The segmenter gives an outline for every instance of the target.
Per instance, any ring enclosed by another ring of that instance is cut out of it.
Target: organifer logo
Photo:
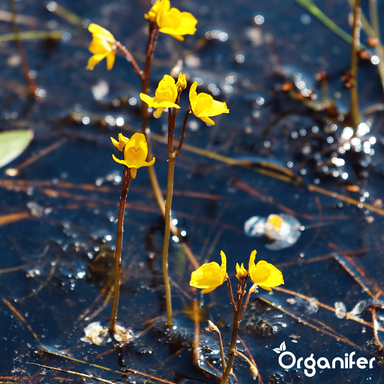
[[[284,369],[294,368],[295,364],[297,369],[304,368],[304,374],[308,377],[313,377],[316,373],[316,367],[323,370],[326,369],[354,369],[355,364],[358,369],[372,369],[376,357],[372,357],[368,363],[368,359],[364,357],[354,358],[356,352],[354,351],[349,354],[345,352],[344,357],[335,357],[331,362],[325,357],[321,357],[316,360],[313,353],[307,358],[301,357],[297,359],[293,352],[287,351],[285,342],[282,342],[279,348],[274,348],[273,351],[279,355],[278,360],[279,365]]]

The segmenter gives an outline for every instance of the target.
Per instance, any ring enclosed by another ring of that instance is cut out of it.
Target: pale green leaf
[[[0,168],[6,165],[12,161],[16,158],[25,150],[32,139],[34,135],[32,130],[13,130],[0,133]]]

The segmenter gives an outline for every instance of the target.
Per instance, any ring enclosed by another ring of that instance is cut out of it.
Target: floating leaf
[[[34,135],[32,130],[13,130],[0,133],[0,168],[6,165],[12,161],[16,158],[25,150],[32,139],[33,139]]]

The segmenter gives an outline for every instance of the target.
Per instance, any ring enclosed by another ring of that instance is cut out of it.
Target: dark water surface
[[[235,280],[235,262],[248,264],[249,255],[256,247],[259,258],[275,264],[284,274],[285,285],[271,293],[264,291],[252,298],[240,335],[259,368],[261,383],[383,383],[382,353],[373,336],[371,304],[384,304],[383,255],[383,113],[377,112],[362,117],[370,131],[361,140],[360,152],[338,150],[345,124],[341,116],[348,111],[349,95],[340,78],[349,69],[350,47],[294,1],[172,1],[180,10],[191,12],[198,19],[197,32],[181,43],[167,35],[159,35],[151,77],[151,95],[159,80],[181,59],[192,81],[200,81],[199,91],[212,92],[218,100],[226,101],[231,113],[214,118],[216,125],[211,127],[191,116],[184,148],[177,159],[173,213],[186,233],[186,241],[199,263],[220,260],[220,249],[228,255],[228,275]],[[203,302],[207,317],[220,326],[226,347],[230,344],[231,310],[225,285],[202,297],[188,287],[192,266],[179,242],[171,242],[170,271],[176,329],[167,333],[159,322],[166,312],[161,270],[163,224],[144,168],[140,170],[129,191],[123,252],[124,275],[118,314],[122,324],[139,334],[153,318],[154,325],[122,351],[114,350],[111,342],[101,347],[81,341],[86,326],[95,321],[108,325],[114,245],[122,168],[110,155],[115,152],[108,137],[141,129],[139,102],[140,83],[132,68],[120,54],[112,71],[107,71],[103,61],[92,71],[86,71],[91,33],[48,10],[46,2],[27,0],[16,2],[20,31],[57,30],[65,32],[61,41],[28,40],[23,43],[41,98],[30,100],[15,41],[0,43],[0,130],[33,129],[36,136],[22,156],[1,170],[0,183],[0,299],[0,382],[39,382],[44,383],[93,381],[27,364],[32,362],[122,382],[160,382],[155,377],[174,383],[218,382],[192,364],[193,321],[188,310],[194,297]],[[142,15],[150,8],[150,1],[65,1],[57,3],[84,20],[101,24],[132,51],[139,64],[143,66],[147,24]],[[294,215],[305,228],[296,245],[279,251],[268,250],[263,239],[244,236],[243,225],[251,216],[282,212]],[[325,86],[331,99],[336,92],[336,114],[317,111],[281,89],[286,81],[321,96],[320,85],[314,77],[321,70],[329,76]],[[360,110],[384,102],[377,66],[361,60],[359,76]],[[216,336],[203,331],[207,324],[201,322],[201,350],[203,367],[210,372],[219,372],[219,356]],[[350,34],[348,1],[315,2],[334,21]],[[283,369],[274,350],[283,344],[298,359],[312,356],[320,365],[311,378],[311,365]],[[321,357],[331,360],[354,352],[354,358],[376,359],[372,367],[325,369]],[[166,146],[155,138],[152,143],[160,186],[166,189]],[[253,382],[247,362],[237,357],[233,368],[240,384]],[[151,132],[163,137],[168,123],[165,112],[160,119],[150,119]],[[250,161],[242,167],[210,158],[212,153]],[[109,88],[103,100],[96,101],[92,89],[102,83]],[[358,302],[362,312],[342,316],[335,306],[351,312]],[[0,34],[13,32],[9,21],[0,21]],[[384,310],[376,309],[377,327],[384,327]],[[10,12],[8,2],[0,4],[4,20]],[[44,353],[42,349],[77,359],[84,363]],[[140,372],[123,375],[124,366]],[[17,176],[8,176],[10,167],[18,170]],[[205,155],[197,155],[193,148],[205,149]],[[338,168],[332,159],[344,160]],[[384,7],[379,1],[379,14],[383,15]],[[180,104],[187,108],[187,94]],[[179,118],[176,136],[181,132]],[[377,337],[384,341],[380,328]]]

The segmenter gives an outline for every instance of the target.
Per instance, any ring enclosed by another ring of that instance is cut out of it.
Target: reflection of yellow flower
[[[150,107],[157,108],[154,116],[156,117],[160,116],[164,109],[173,107],[176,108],[181,108],[175,102],[178,95],[178,91],[176,86],[175,81],[172,77],[168,75],[164,75],[163,79],[159,83],[157,88],[155,92],[155,97],[151,97],[143,93],[140,93],[140,98]]]
[[[283,276],[280,270],[273,265],[263,260],[259,261],[255,266],[256,249],[250,254],[249,267],[249,274],[252,281],[260,287],[266,290],[271,291],[271,287],[275,287],[284,284]]]
[[[189,95],[191,108],[194,115],[210,125],[215,125],[214,121],[209,118],[209,116],[215,116],[219,115],[223,113],[229,113],[225,102],[220,102],[213,99],[213,97],[206,93],[197,94],[196,90],[197,86],[197,82],[194,82],[191,87]]]
[[[89,25],[88,30],[92,33],[93,39],[89,47],[89,51],[94,54],[89,60],[86,69],[93,70],[95,65],[105,58],[106,58],[107,62],[107,69],[110,70],[114,66],[116,48],[115,43],[116,41],[113,35],[107,30],[96,24],[93,23]]]
[[[281,228],[283,223],[283,219],[278,215],[276,214],[272,214],[268,216],[265,226],[265,228],[270,230],[279,231]]]
[[[236,278],[240,281],[244,279],[248,276],[248,272],[244,267],[243,263],[241,264],[241,268],[237,262],[236,267]]]
[[[212,291],[222,284],[227,276],[226,269],[227,259],[226,261],[226,256],[222,250],[221,253],[221,267],[216,262],[212,262],[204,264],[195,271],[191,275],[190,285],[197,288],[204,289],[202,292],[204,294]]]
[[[183,41],[184,39],[183,35],[189,34],[192,35],[196,32],[196,25],[197,21],[193,15],[187,12],[181,12],[176,8],[170,8],[170,0],[158,0],[151,9],[146,17],[149,21],[153,21],[156,16],[156,22],[159,28],[159,31],[163,33],[169,34],[178,40]]]
[[[134,179],[137,173],[137,169],[144,166],[151,166],[155,161],[154,157],[149,163],[146,160],[148,153],[148,145],[145,138],[145,135],[141,133],[136,133],[132,135],[131,139],[124,136],[120,133],[119,136],[119,141],[118,141],[111,137],[111,140],[114,146],[120,151],[124,153],[124,160],[119,160],[113,154],[112,156],[115,161],[121,164],[126,165],[130,169],[132,178]]]
[[[187,81],[185,75],[186,74],[179,73],[177,82],[176,83],[177,90],[180,87],[183,91],[187,86]]]

